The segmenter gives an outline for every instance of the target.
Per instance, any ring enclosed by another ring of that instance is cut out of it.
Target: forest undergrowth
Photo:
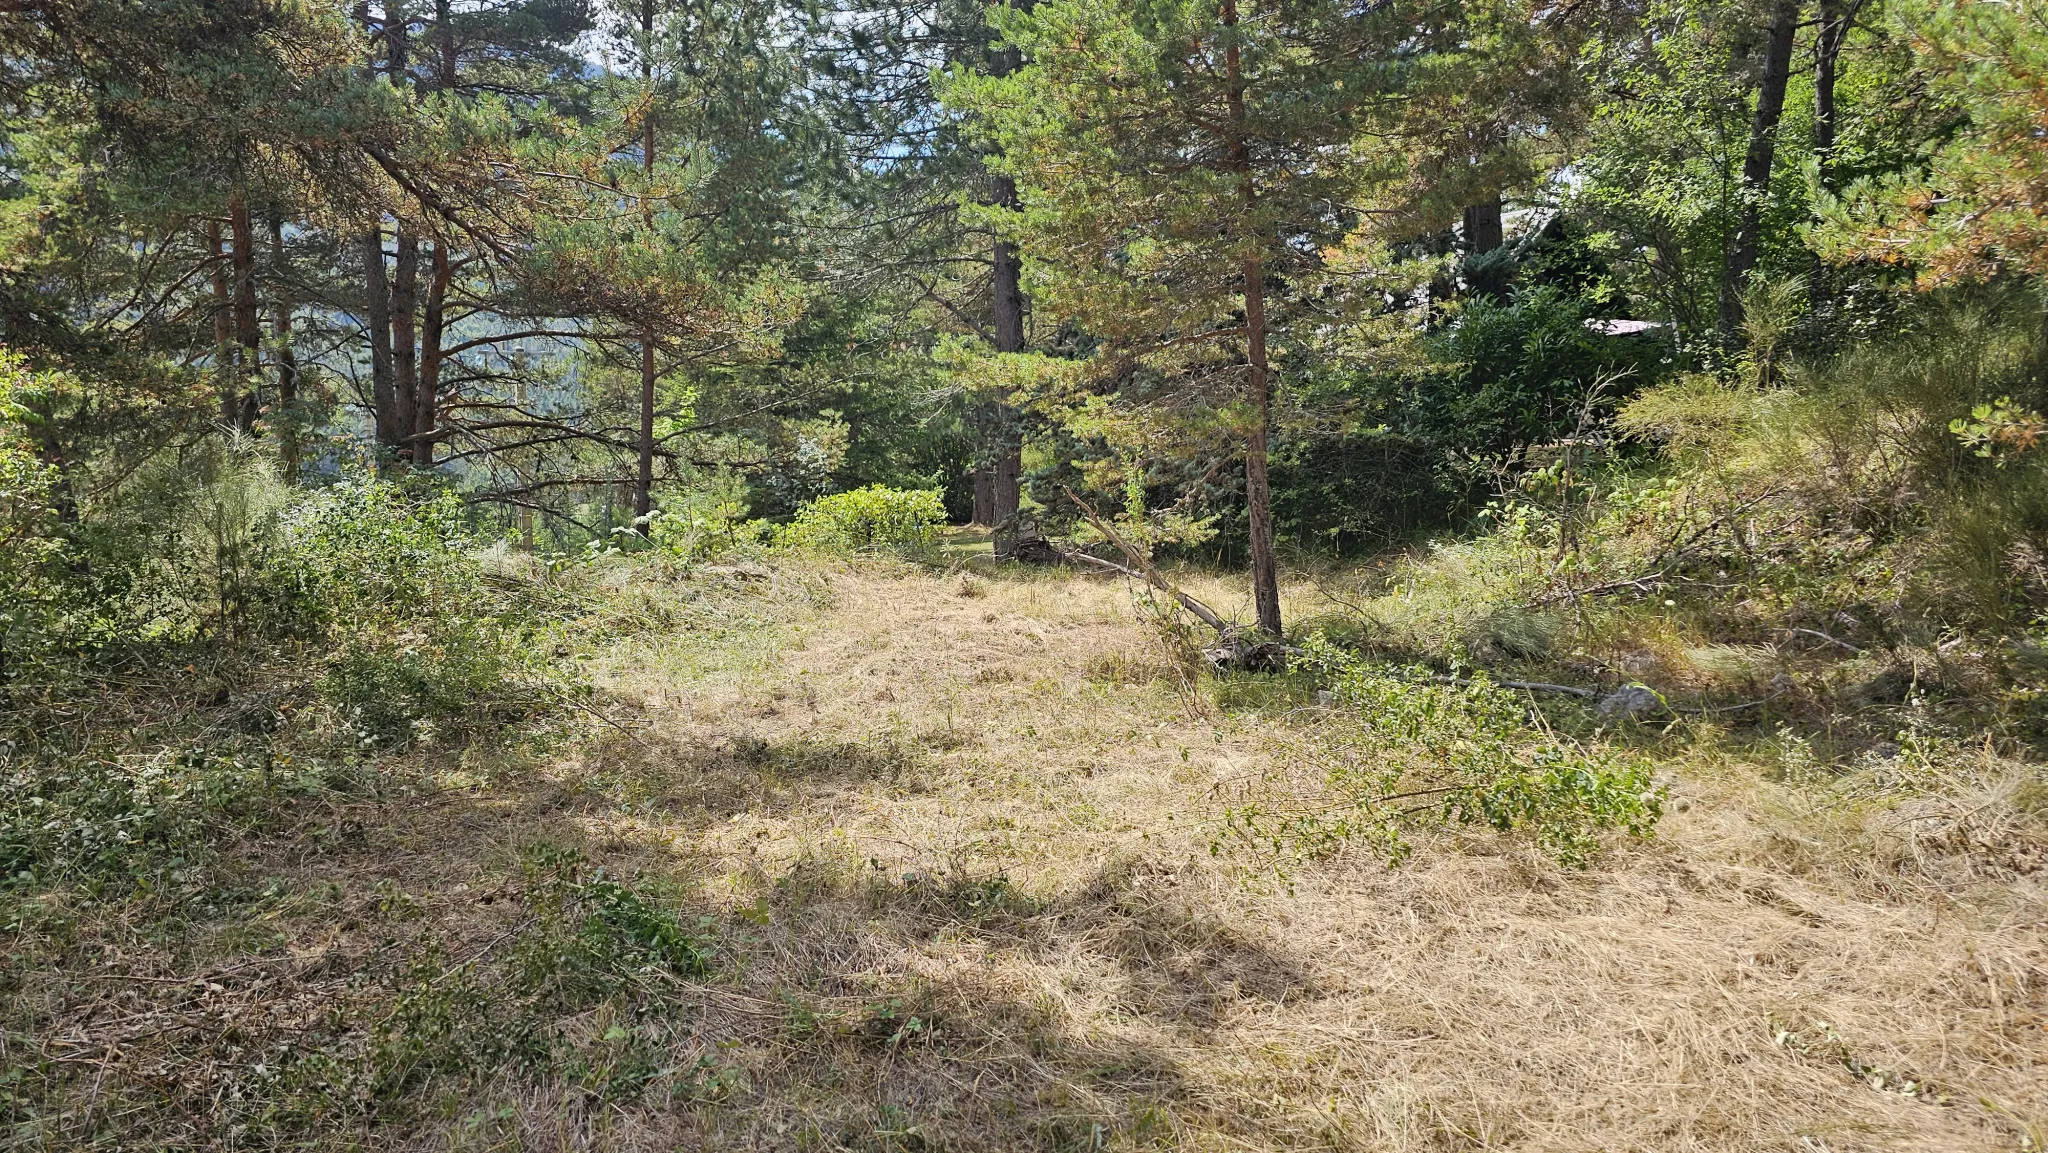
[[[692,561],[652,553],[567,563],[500,551],[445,554],[465,611],[289,651],[248,650],[246,668],[187,669],[91,698],[50,698],[74,744],[8,752],[4,1139],[8,1148],[837,1149],[1383,1148],[2040,1149],[2048,960],[2041,949],[2042,778],[2017,747],[1954,739],[1919,695],[1818,704],[1828,684],[1861,685],[1857,655],[1784,644],[1777,673],[1801,685],[1754,709],[1687,711],[1750,693],[1759,653],[1730,673],[1693,618],[1657,602],[1600,610],[1598,630],[1509,658],[1464,624],[1372,656],[1373,615],[1455,573],[1447,559],[1409,558],[1409,581],[1362,602],[1357,572],[1299,573],[1290,610],[1325,627],[1285,676],[1210,672],[1143,591],[1117,580],[992,562],[975,539],[951,534],[903,559],[776,553]],[[1499,688],[1470,662],[1491,652],[1497,678],[1656,685],[1674,708],[1627,718],[1576,696]],[[1239,581],[1184,569],[1173,578],[1210,603],[1248,610]],[[425,690],[459,646],[469,679],[459,708]],[[357,626],[393,603],[375,580],[355,582]],[[367,558],[394,544],[329,535],[317,547]]]

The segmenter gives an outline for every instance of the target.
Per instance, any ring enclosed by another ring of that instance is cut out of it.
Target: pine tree
[[[1338,2],[1240,7],[1237,0],[1052,0],[1028,10],[1001,10],[995,22],[1026,63],[1007,75],[960,73],[943,90],[948,101],[974,115],[997,147],[991,166],[1017,184],[1019,207],[998,217],[1023,254],[1034,308],[1082,327],[1101,342],[1089,373],[1106,398],[1140,424],[1177,426],[1178,439],[1232,444],[1243,461],[1257,627],[1277,637],[1282,627],[1267,458],[1276,384],[1274,337],[1286,324],[1284,299],[1353,223],[1346,207],[1358,179],[1352,146],[1363,117],[1377,106],[1389,77],[1394,20],[1388,6],[1364,13]]]

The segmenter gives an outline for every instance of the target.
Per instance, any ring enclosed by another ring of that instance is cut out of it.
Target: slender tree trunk
[[[519,506],[518,517],[521,547],[531,552],[535,545],[533,509],[529,505],[523,504]],[[528,387],[525,379],[521,377],[515,381],[515,402],[520,412],[526,411],[528,396]],[[530,482],[530,476],[514,462],[515,474]]]
[[[435,242],[432,249],[428,291],[424,306],[420,338],[421,351],[413,413],[413,459],[418,467],[433,467],[435,452],[434,435],[437,429],[440,375],[443,363],[442,345],[446,324],[446,298],[452,275],[445,238]]]
[[[1743,319],[1743,296],[1758,259],[1762,211],[1768,195],[1768,184],[1775,157],[1776,133],[1782,114],[1800,5],[1797,0],[1775,0],[1762,74],[1742,176],[1735,233],[1725,253],[1719,301],[1719,327],[1722,340],[1733,348],[1739,340]]]
[[[418,242],[402,222],[398,225],[390,299],[391,346],[393,354],[394,417],[400,434],[400,458],[413,459],[411,437],[417,426],[416,408],[419,391],[417,342],[418,274]]]
[[[418,388],[417,316],[418,298],[418,239],[403,218],[394,221],[394,259],[389,298],[390,347],[392,354],[392,419],[397,459],[409,461],[414,459],[412,435],[415,429]],[[409,61],[410,18],[401,0],[386,0],[383,6],[388,75],[393,86],[403,92],[410,86]]]
[[[1283,635],[1268,470],[1268,435],[1271,413],[1270,378],[1267,358],[1262,266],[1256,257],[1247,257],[1244,270],[1248,357],[1248,386],[1255,413],[1255,425],[1246,438],[1246,473],[1251,573],[1258,628],[1276,638]]]
[[[275,273],[273,338],[277,371],[277,401],[272,425],[278,431],[281,470],[287,483],[297,483],[301,464],[299,432],[296,408],[298,397],[299,369],[293,342],[292,319],[293,306],[286,291],[287,252],[284,239],[282,218],[274,215],[269,223]]]
[[[987,500],[985,523],[996,529],[993,547],[997,556],[1009,556],[1021,531],[1020,514],[1022,491],[1022,419],[1008,396],[997,396],[990,401],[976,494],[979,509],[985,482]],[[991,290],[992,338],[997,353],[1016,353],[1024,350],[1024,298],[1021,289],[1021,257],[1014,243],[997,238],[991,251]],[[997,207],[1014,210],[1020,205],[1015,181],[1008,176],[996,176],[989,201]],[[1013,73],[1022,62],[1019,51],[1006,47],[991,55],[990,72],[997,76]]]
[[[232,419],[238,431],[245,434],[253,431],[260,405],[255,386],[260,368],[261,329],[256,287],[256,253],[250,216],[245,197],[238,193],[230,199],[230,231],[234,326],[239,362],[238,382],[249,387],[239,398]]]
[[[403,88],[407,84],[408,70],[408,31],[409,19],[402,4],[396,0],[388,0],[384,5],[384,30],[387,46],[387,73],[395,87]]]
[[[994,527],[994,470],[992,464],[983,464],[972,472],[973,490],[973,504],[972,523],[979,526]]]
[[[1820,0],[1820,19],[1816,45],[1814,147],[1822,173],[1824,186],[1828,181],[1828,170],[1837,135],[1836,92],[1840,52],[1845,42],[1850,22],[1843,0]]]
[[[1234,34],[1238,19],[1235,0],[1222,0],[1222,21],[1229,30],[1225,59],[1230,128],[1229,159],[1239,178],[1241,209],[1245,223],[1237,240],[1244,247],[1243,286],[1247,349],[1247,388],[1255,415],[1253,427],[1246,433],[1245,462],[1251,576],[1258,629],[1276,638],[1283,633],[1267,462],[1271,404],[1264,293],[1264,265],[1259,252],[1264,237],[1245,233],[1256,226],[1257,194],[1251,170],[1241,51]]]
[[[646,519],[652,512],[651,495],[654,467],[654,427],[656,392],[656,359],[655,334],[651,325],[643,333],[641,343],[641,382],[639,402],[639,434],[637,472],[633,495],[633,508],[636,526],[643,535],[651,535],[651,525]],[[654,0],[642,0],[641,21],[643,35],[642,72],[652,101]],[[651,102],[643,126],[643,172],[651,195],[655,164],[655,129]],[[651,233],[651,202],[643,199],[643,221]]]
[[[393,352],[391,340],[390,289],[386,274],[382,240],[382,228],[379,224],[365,232],[359,240],[358,247],[365,274],[365,324],[370,342],[374,438],[381,454],[380,468],[394,458],[402,443],[404,426],[400,425],[393,378]]]
[[[204,241],[210,273],[210,285],[213,302],[212,327],[219,410],[222,423],[232,427],[239,419],[240,405],[234,337],[234,314],[230,268],[232,258],[224,249],[222,228],[217,221],[207,221],[204,231]]]
[[[999,401],[995,421],[997,438],[991,466],[990,523],[1016,529],[1021,501],[1022,476],[1021,453],[1022,429],[1020,415],[1005,397]],[[992,255],[993,334],[996,351],[1007,353],[1023,352],[1025,346],[1024,325],[1024,299],[1020,285],[1021,263],[1016,246],[1008,241],[997,240]],[[1010,209],[1018,206],[1018,196],[1014,181],[1007,177],[996,178],[995,202]]]
[[[439,88],[444,91],[453,90],[457,81],[457,51],[450,4],[449,0],[435,0],[435,17],[438,46],[437,79]]]
[[[644,535],[651,535],[651,525],[643,519],[651,514],[651,492],[654,468],[654,431],[656,367],[656,349],[651,331],[641,342],[641,376],[638,456],[633,508],[637,528]]]
[[[398,418],[398,401],[394,387],[390,289],[383,249],[383,225],[374,221],[357,239],[358,256],[364,273],[364,324],[370,349],[372,428],[379,472],[389,469],[403,445],[405,428]],[[403,38],[402,27],[394,40],[392,26],[396,5],[387,2],[384,7],[385,25],[383,33],[386,49],[386,70],[396,84],[403,77]],[[367,35],[374,33],[368,0],[357,0],[353,13]],[[373,77],[377,69],[374,52],[367,66]]]
[[[1833,189],[1832,161],[1837,135],[1836,93],[1839,57],[1850,26],[1850,17],[1843,0],[1820,0],[1818,32],[1815,47],[1816,62],[1814,80],[1815,99],[1813,141],[1820,187],[1828,192]],[[1818,308],[1831,294],[1827,263],[1816,253],[1813,260],[1810,289],[1811,303]]]
[[[1464,208],[1464,232],[1468,254],[1474,255],[1493,251],[1501,247],[1504,242],[1503,207],[1501,197],[1497,194],[1489,198]]]

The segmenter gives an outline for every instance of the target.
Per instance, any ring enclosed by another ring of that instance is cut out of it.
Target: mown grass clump
[[[145,1140],[154,1147],[214,1147],[231,1133],[236,1144],[329,1147],[353,1144],[372,1127],[426,1122],[444,1104],[502,1094],[508,1078],[530,1086],[557,1085],[592,1105],[637,1099],[664,1078],[679,1092],[694,1093],[707,1070],[697,1065],[671,1066],[676,1031],[669,1025],[691,982],[710,973],[720,931],[711,917],[683,917],[674,898],[646,884],[613,879],[572,850],[540,845],[526,854],[512,922],[483,940],[457,944],[421,920],[420,901],[392,887],[381,892],[373,919],[383,938],[378,949],[323,973],[287,973],[289,957],[249,959],[156,997],[142,1024],[122,1031],[123,1062],[111,1077],[101,1061],[72,1060],[64,1046],[28,1046],[42,1058],[13,1063],[0,1086],[0,1113],[16,1141]],[[211,1106],[194,1113],[199,1086],[213,1089]],[[76,1112],[81,1095],[100,1102],[95,1116]],[[34,1039],[17,1033],[11,1047]]]

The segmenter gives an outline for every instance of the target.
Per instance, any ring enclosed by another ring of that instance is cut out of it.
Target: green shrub
[[[528,853],[523,863],[527,881],[526,899],[533,918],[531,932],[522,936],[514,963],[517,984],[536,997],[570,1006],[585,1005],[626,988],[637,975],[661,971],[684,977],[699,977],[709,972],[712,918],[702,917],[688,928],[643,888],[622,884],[599,869],[586,871],[583,857],[575,851],[543,846]]]
[[[764,523],[747,519],[748,505],[744,482],[734,474],[722,473],[704,477],[668,498],[649,517],[650,535],[655,546],[665,553],[689,561],[706,558],[746,544],[759,544]]]
[[[470,552],[475,543],[461,521],[462,503],[449,493],[419,494],[386,482],[355,480],[307,494],[279,515],[279,542],[264,575],[273,596],[301,630],[317,630],[340,624],[357,630],[369,622],[416,622],[458,606],[470,614],[497,601]]]
[[[364,636],[350,639],[318,685],[320,693],[364,747],[390,749],[431,742],[438,734],[487,730],[526,713],[529,696],[520,690],[517,643],[488,624],[456,620],[436,623],[433,636],[410,633],[392,637]]]
[[[146,757],[49,752],[41,758],[0,745],[0,887],[98,881],[123,874],[140,881],[162,870],[201,864],[216,838],[260,822],[281,803],[295,797],[353,791],[365,783],[356,765],[345,759],[275,754],[266,737],[242,735],[208,744],[165,745]]]
[[[786,547],[862,551],[930,544],[946,516],[938,490],[903,490],[874,485],[819,498],[801,507],[795,519],[778,532],[776,542]]]
[[[1618,828],[1636,837],[1649,836],[1661,814],[1661,801],[1644,758],[1584,747],[1535,724],[1521,696],[1480,678],[1447,682],[1430,678],[1425,670],[1404,671],[1366,665],[1316,637],[1308,642],[1301,667],[1322,674],[1339,715],[1313,757],[1312,777],[1274,775],[1229,810],[1216,850],[1234,841],[1284,870],[1289,863],[1329,856],[1361,841],[1396,861],[1409,853],[1406,830],[1420,823],[1474,825],[1530,835],[1545,852],[1565,864],[1582,865],[1599,849],[1599,833]]]

